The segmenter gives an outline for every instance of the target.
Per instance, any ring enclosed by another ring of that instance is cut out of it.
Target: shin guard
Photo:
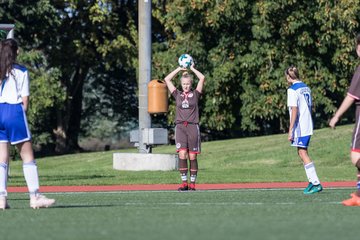
[[[198,169],[198,163],[196,157],[194,160],[190,160],[190,181],[191,183],[195,183],[196,181]]]
[[[187,159],[183,159],[179,158],[179,170],[181,177],[182,182],[187,182],[188,165]]]

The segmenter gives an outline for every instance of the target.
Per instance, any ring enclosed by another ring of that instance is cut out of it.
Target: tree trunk
[[[80,131],[81,117],[82,111],[83,89],[84,84],[89,68],[82,66],[78,66],[69,85],[68,96],[66,101],[66,105],[63,110],[59,110],[57,116],[57,128],[54,132],[56,139],[56,144],[55,151],[60,154],[74,152],[78,152],[83,150],[78,143],[78,136]]]
[[[55,152],[58,153],[64,153],[68,152],[66,141],[67,136],[66,135],[64,124],[64,120],[62,116],[63,116],[62,111],[64,110],[58,108],[56,113],[57,115],[57,127],[53,132],[55,136],[56,140],[55,141]]]
[[[81,119],[82,113],[83,87],[88,71],[88,67],[79,67],[76,72],[74,77],[72,93],[70,101],[71,101],[71,105],[69,111],[70,115],[69,116],[69,120],[67,130],[67,144],[70,151],[75,151],[77,152],[82,150],[78,143],[78,136],[80,132]]]

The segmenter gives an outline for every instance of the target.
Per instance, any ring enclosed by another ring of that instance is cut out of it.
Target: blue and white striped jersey
[[[12,71],[7,76],[7,78],[3,79],[0,88],[0,103],[4,103],[15,104],[22,103],[22,97],[29,96],[29,77],[28,70],[23,66],[16,64],[14,65],[13,66]]]
[[[290,118],[291,116],[291,107],[297,107],[298,111],[297,118],[294,125],[293,133],[293,137],[295,138],[312,135],[313,133],[313,122],[311,114],[312,104],[311,90],[306,84],[300,81],[295,81],[292,85],[287,91],[287,104],[289,108]]]

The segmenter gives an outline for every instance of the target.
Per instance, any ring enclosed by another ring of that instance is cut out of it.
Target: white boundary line
[[[341,202],[331,201],[301,202],[299,199],[299,202],[295,202],[291,201],[287,202],[256,202],[236,201],[222,202],[224,201],[216,202],[173,202],[142,202],[144,201],[136,202],[126,202],[119,199],[113,207],[130,206],[146,206],[151,208],[155,208],[165,206],[196,206],[200,205],[219,206],[226,206],[230,207],[235,206],[257,206],[280,205],[299,205],[316,204],[337,205],[341,205]],[[297,188],[278,188],[276,189],[245,189],[211,190],[202,190],[194,192],[190,192],[166,191],[117,191],[95,192],[49,192],[44,194],[49,195],[75,195],[98,194],[143,194],[170,193],[187,194],[200,193],[223,192],[251,192],[274,191],[299,191],[299,195],[304,199],[311,199],[312,196],[303,195],[301,189]],[[77,206],[82,207],[91,206],[92,203],[86,204],[82,203],[73,203]],[[326,190],[349,190],[349,188],[326,188]],[[68,204],[60,204],[62,203],[53,206],[62,206],[66,207]],[[313,196],[320,195],[324,193],[319,193]],[[27,193],[19,193],[22,194],[29,194]]]
[[[228,189],[202,190],[192,191],[180,192],[176,190],[138,190],[140,191],[134,190],[109,191],[105,191],[77,192],[78,191],[72,192],[43,192],[43,194],[48,195],[65,195],[70,194],[68,195],[77,194],[126,194],[137,193],[135,194],[144,193],[170,193],[189,194],[193,194],[211,192],[255,192],[260,191],[258,192],[265,191],[297,191],[302,192],[302,188],[259,188],[253,189]],[[352,190],[355,188],[345,187],[331,187],[327,188],[323,188],[325,189],[322,191],[333,190]],[[29,193],[25,193],[23,194],[27,194]],[[12,194],[14,193],[9,193]],[[323,193],[318,193],[321,194]]]

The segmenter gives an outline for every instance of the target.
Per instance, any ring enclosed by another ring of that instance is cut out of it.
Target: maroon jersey
[[[356,109],[356,121],[355,126],[353,130],[352,141],[351,147],[352,151],[360,152],[360,101],[360,66],[358,66],[354,74],[347,94],[353,98],[355,99]]]
[[[201,93],[196,90],[191,91],[187,93],[181,92],[176,89],[172,92],[172,96],[175,98],[176,104],[176,111],[175,122],[176,124],[181,123],[187,122],[189,123],[198,124],[199,122],[199,114],[198,101],[201,95]]]
[[[355,72],[351,81],[351,84],[348,91],[348,95],[354,98],[355,99],[355,103],[356,105],[360,105],[360,66],[358,66]]]

